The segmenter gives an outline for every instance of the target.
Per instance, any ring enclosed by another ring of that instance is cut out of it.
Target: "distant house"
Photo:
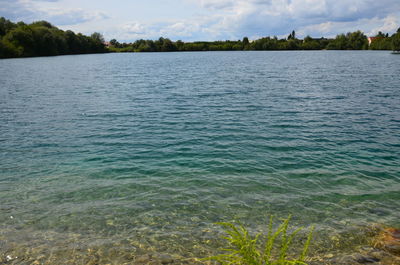
[[[104,43],[105,47],[110,47],[111,43],[110,45],[110,42],[104,42],[103,45]]]
[[[384,38],[379,36],[377,37],[368,37],[368,45],[370,46],[372,42],[378,40],[376,39],[380,39]]]

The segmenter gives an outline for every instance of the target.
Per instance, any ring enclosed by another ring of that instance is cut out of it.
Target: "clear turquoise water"
[[[103,249],[103,255],[123,255],[114,253],[164,252],[178,255],[203,257],[218,245],[216,222],[238,219],[255,229],[262,227],[269,213],[283,218],[292,212],[294,226],[316,224],[320,235],[356,233],[357,227],[374,223],[400,226],[400,58],[387,52],[351,51],[318,51],[314,52],[228,52],[121,54],[89,55],[0,60],[0,240],[0,249],[5,253],[18,253],[16,249],[47,254],[51,251],[69,258],[68,249],[83,254],[89,247]]]

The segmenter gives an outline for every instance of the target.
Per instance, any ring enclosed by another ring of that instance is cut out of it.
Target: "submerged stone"
[[[375,239],[374,246],[381,249],[385,250],[391,253],[396,255],[400,255],[400,229],[394,228],[386,228],[381,231]]]
[[[173,258],[170,255],[166,254],[160,254],[158,257],[162,265],[163,264],[169,264],[174,262]]]
[[[363,264],[372,263],[379,262],[380,260],[380,259],[373,257],[365,256],[361,256],[356,259],[357,262]]]
[[[147,254],[145,255],[143,255],[136,258],[135,261],[138,264],[145,264],[151,261],[152,260],[152,256]]]

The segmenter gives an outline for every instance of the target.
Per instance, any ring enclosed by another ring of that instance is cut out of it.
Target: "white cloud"
[[[131,34],[145,34],[146,32],[145,27],[146,26],[137,22],[132,22],[134,23],[129,23],[122,26],[123,31],[124,31]]]
[[[213,12],[213,16],[217,19],[217,23],[208,27],[211,32],[223,32],[225,36],[232,37],[236,39],[245,36],[253,37],[253,38],[270,35],[286,35],[294,29],[304,35],[309,34],[313,35],[324,34],[335,35],[339,33],[361,29],[368,33],[374,32],[378,30],[392,32],[398,27],[399,23],[398,18],[400,14],[400,5],[398,0],[355,0],[351,1],[345,0],[235,0],[201,0],[199,3],[200,6]]]
[[[103,12],[97,11],[86,11],[80,8],[70,8],[66,9],[54,8],[45,8],[47,9],[38,8],[37,13],[46,20],[48,20],[52,23],[60,26],[65,25],[74,25],[90,21],[99,20],[110,18]]]
[[[373,25],[371,25],[371,27],[372,29],[367,33],[372,36],[377,34],[379,31],[384,32],[395,32],[400,26],[400,17],[392,14],[390,15],[389,15],[383,19],[382,19]]]
[[[69,0],[42,0],[0,0],[5,2],[0,7],[0,14],[13,20],[23,20],[27,21],[38,20],[47,20],[55,25],[86,32],[102,31],[107,39],[115,38],[121,41],[131,41],[140,38],[156,39],[161,36],[175,40],[180,39],[188,41],[201,40],[213,40],[240,39],[245,36],[253,39],[265,36],[287,36],[292,30],[296,30],[297,36],[301,37],[307,35],[316,36],[334,36],[339,33],[344,33],[360,29],[370,35],[375,34],[379,31],[392,33],[399,27],[400,7],[398,0],[298,0],[170,0],[172,4],[182,4],[183,1],[197,11],[188,16],[178,14],[171,18],[157,18],[153,17],[146,20],[129,22],[130,18],[123,18],[114,13],[114,19],[105,21],[108,17],[104,12],[73,7],[61,8]]]
[[[58,2],[58,0],[2,0],[3,2],[0,8],[0,15],[5,17],[14,21],[19,21],[30,22],[40,20],[46,20],[58,26],[67,25],[74,25],[84,23],[89,21],[107,19],[108,17],[105,12],[94,10],[85,10],[81,8],[49,7],[43,7],[42,3],[49,2]]]
[[[302,36],[308,35],[329,37],[333,37],[339,33],[345,33],[357,30],[363,31],[366,35],[370,36],[374,36],[380,31],[386,33],[392,33],[396,31],[400,24],[400,20],[399,17],[392,14],[390,14],[383,18],[376,17],[372,18],[366,18],[360,19],[356,21],[346,22],[326,22],[318,24],[312,25],[307,26],[302,28],[297,33]]]

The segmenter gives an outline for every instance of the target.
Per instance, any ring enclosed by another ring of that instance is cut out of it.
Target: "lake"
[[[16,264],[29,264],[34,261],[53,264],[81,264],[95,260],[99,264],[129,262],[146,253],[165,253],[178,260],[208,257],[223,245],[221,229],[215,222],[239,220],[253,231],[266,230],[270,214],[282,219],[292,213],[293,227],[316,225],[312,253],[350,252],[366,240],[365,228],[376,223],[399,227],[400,218],[400,58],[385,51],[307,51],[249,52],[140,53],[65,56],[0,60],[0,254]]]

